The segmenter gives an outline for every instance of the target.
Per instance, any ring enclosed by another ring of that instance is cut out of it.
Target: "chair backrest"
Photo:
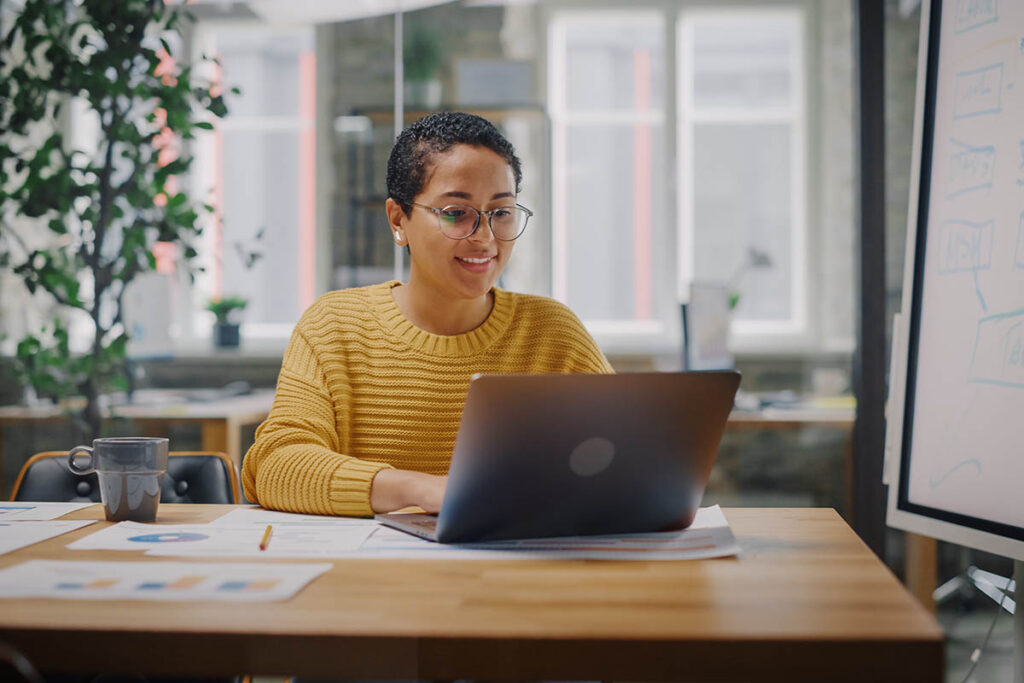
[[[20,652],[5,642],[0,641],[0,680],[21,683],[44,683],[43,677],[28,659]]]
[[[238,477],[235,466],[225,454],[217,452],[170,452],[167,470],[161,477],[161,503],[238,503],[240,499]],[[11,501],[101,502],[96,473],[81,475],[72,472],[67,466],[67,453],[62,451],[49,451],[33,455],[21,469],[11,494]]]

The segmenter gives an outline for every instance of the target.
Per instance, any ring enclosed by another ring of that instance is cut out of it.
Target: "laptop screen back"
[[[438,519],[437,538],[443,542],[467,542],[488,540],[644,532],[689,526],[702,496],[740,380],[738,372],[638,373],[615,375],[484,375],[471,382],[450,469],[445,499]]]

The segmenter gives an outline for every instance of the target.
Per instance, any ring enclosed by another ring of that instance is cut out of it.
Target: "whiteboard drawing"
[[[955,33],[961,34],[984,25],[998,21],[998,5],[997,0],[958,0],[955,23]]]
[[[993,242],[994,221],[990,220],[980,223],[963,220],[947,220],[942,223],[940,229],[940,242],[941,248],[939,264],[939,273],[944,275],[961,272],[971,272],[979,270],[988,270],[991,266]]]
[[[985,146],[977,147],[951,138],[950,142],[959,149],[950,154],[947,182],[947,197],[951,198],[972,191],[992,187],[996,158],[996,151],[994,146]]]
[[[979,320],[974,348],[971,359],[970,382],[1024,389],[1024,309],[985,317]]]
[[[1015,252],[1014,269],[1024,269],[1024,212],[1022,212],[1020,218]]]
[[[956,74],[954,92],[953,115],[954,120],[983,115],[999,113],[1002,109],[1002,96],[1003,62]]]

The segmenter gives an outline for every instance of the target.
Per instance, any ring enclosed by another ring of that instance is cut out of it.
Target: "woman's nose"
[[[480,217],[480,222],[475,231],[470,235],[469,240],[487,243],[495,239],[491,227],[490,216],[482,215]]]

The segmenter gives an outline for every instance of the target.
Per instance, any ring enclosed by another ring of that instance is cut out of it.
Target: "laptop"
[[[440,543],[471,543],[498,540],[648,532],[689,527],[699,506],[741,378],[734,370],[673,373],[477,375],[471,380],[450,467],[447,487],[439,514],[392,513],[375,516],[383,524]]]

